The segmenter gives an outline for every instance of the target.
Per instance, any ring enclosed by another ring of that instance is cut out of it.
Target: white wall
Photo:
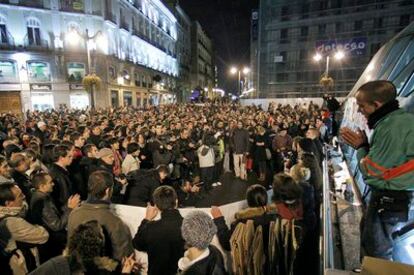
[[[240,101],[243,106],[252,105],[262,105],[263,110],[267,110],[268,106],[270,102],[276,102],[276,104],[282,103],[280,104],[285,105],[289,104],[291,105],[302,104],[307,103],[308,105],[311,101],[314,103],[320,106],[321,106],[323,102],[323,98],[265,98],[263,99],[240,99]],[[345,97],[338,97],[340,98],[335,98],[340,102],[345,101]]]

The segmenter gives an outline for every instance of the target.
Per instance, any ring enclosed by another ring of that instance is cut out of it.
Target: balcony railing
[[[24,1],[19,1],[19,6],[31,7],[38,8],[45,8],[42,0],[22,0]]]
[[[125,29],[125,30],[129,31],[129,27],[128,23],[121,19],[120,23],[120,27],[121,29]]]
[[[35,40],[30,41],[27,35],[26,36],[24,40],[24,47],[26,48],[42,50],[48,50],[49,48],[49,42],[46,40],[45,39]]]
[[[15,48],[15,42],[13,36],[7,31],[5,39],[1,40],[0,41],[0,48],[3,49],[10,49]]]
[[[111,12],[107,11],[105,14],[105,20],[109,21],[115,24],[117,24],[117,19],[116,15]]]

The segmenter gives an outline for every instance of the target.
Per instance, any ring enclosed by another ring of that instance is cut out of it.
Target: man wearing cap
[[[98,151],[98,152],[96,156],[97,159],[96,164],[91,167],[91,174],[95,171],[105,171],[112,175],[115,184],[114,184],[112,200],[115,203],[119,203],[123,201],[123,196],[121,193],[123,186],[127,183],[125,178],[120,178],[115,176],[113,172],[114,157],[112,149],[107,148],[103,148]]]

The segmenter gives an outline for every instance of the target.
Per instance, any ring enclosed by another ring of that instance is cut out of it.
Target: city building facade
[[[211,39],[207,35],[198,21],[194,21],[192,25],[191,46],[191,65],[191,87],[195,90],[203,92],[210,92],[215,85],[214,66],[213,62],[214,51]]]
[[[0,103],[6,100],[13,104],[0,104],[0,111],[44,110],[65,105],[69,107],[86,108],[93,102],[96,107],[138,106],[171,102],[176,99],[174,92],[179,74],[179,65],[177,59],[178,26],[176,16],[159,0],[76,0],[72,1],[58,0],[1,0],[0,5]],[[94,85],[93,99],[91,93],[82,82],[88,72],[95,73],[101,80]]]
[[[362,72],[379,48],[414,19],[414,1],[384,1],[366,0],[362,1],[346,0],[321,0],[317,1],[283,0],[279,1],[269,0],[261,0],[258,15],[258,23],[252,16],[252,32],[258,30],[257,40],[252,38],[251,57],[254,70],[253,81],[258,97],[305,97],[320,96],[325,91],[320,84],[321,76],[328,70],[328,75],[333,79],[334,85],[330,90],[340,92],[345,95],[349,92]],[[343,53],[342,59],[337,61],[334,57],[339,50]],[[319,53],[319,62],[314,62],[315,53]]]
[[[191,85],[191,31],[192,21],[191,19],[179,4],[179,1],[175,0],[165,0],[165,2],[169,7],[175,16],[177,20],[177,35],[178,39],[176,44],[177,60],[179,68],[179,76],[177,81],[176,94],[178,102],[184,102],[188,100],[190,96],[192,88]]]

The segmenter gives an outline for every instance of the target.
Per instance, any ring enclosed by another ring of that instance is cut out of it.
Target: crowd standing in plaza
[[[56,274],[141,273],[140,263],[135,261],[134,249],[148,253],[148,274],[225,274],[233,272],[240,274],[308,274],[318,271],[319,206],[321,202],[323,143],[335,134],[336,128],[332,106],[320,107],[312,103],[292,106],[271,103],[265,111],[259,106],[243,106],[233,103],[215,101],[198,104],[173,104],[142,109],[124,108],[88,111],[62,109],[42,112],[27,112],[24,117],[11,114],[0,114],[0,241],[2,274]],[[211,194],[212,189],[222,188],[221,177],[226,173],[233,173],[234,177],[229,184],[249,184],[253,180],[258,183],[249,187],[246,196],[248,208],[236,213],[236,221],[228,228],[219,207],[211,207],[212,220],[206,213],[195,211],[183,219],[177,208],[194,206],[199,199]],[[111,211],[110,203],[116,203],[147,207],[147,212],[134,237],[120,218]],[[231,269],[226,269],[222,253],[210,242],[216,233],[222,249],[232,253]],[[266,190],[273,188],[273,195],[269,203]],[[276,240],[287,237],[289,245],[284,245]],[[242,236],[248,236],[249,242],[242,241]]]

